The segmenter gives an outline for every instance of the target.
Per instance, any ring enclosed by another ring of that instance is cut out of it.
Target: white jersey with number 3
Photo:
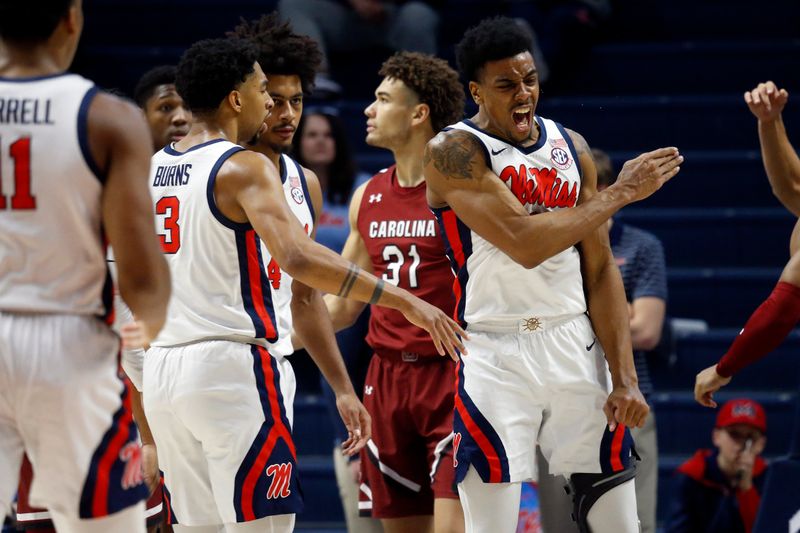
[[[279,331],[273,284],[280,276],[280,269],[268,267],[273,261],[258,235],[249,223],[241,223],[230,220],[217,208],[214,197],[214,186],[219,169],[228,158],[244,148],[222,139],[216,139],[180,152],[168,145],[152,157],[150,184],[156,215],[156,226],[171,273],[172,293],[166,325],[152,344],[156,346],[171,346],[210,339],[227,339],[267,346],[273,355],[286,355],[292,352],[290,338]]]
[[[499,249],[470,229],[448,208],[434,209],[447,241],[447,252],[458,279],[456,289],[458,317],[465,324],[503,322],[537,317],[550,318],[570,316],[586,312],[579,253],[573,245],[531,269],[524,268]],[[562,126],[550,120],[535,116],[541,133],[536,143],[528,147],[518,146],[482,130],[468,119],[449,127],[470,132],[482,143],[488,165],[531,215],[575,206],[581,189],[581,169],[572,141]]]
[[[89,106],[97,90],[92,82],[77,75],[64,74],[37,78],[21,79],[0,78],[0,310],[11,311],[103,315],[110,311],[111,289],[105,261],[101,206],[103,179],[92,158],[87,137],[87,118]]]

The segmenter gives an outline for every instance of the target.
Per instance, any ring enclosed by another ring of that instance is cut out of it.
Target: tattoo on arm
[[[373,293],[369,302],[369,304],[376,304],[379,300],[383,292],[384,288],[384,280],[380,277],[377,282]]]
[[[358,276],[360,271],[359,267],[352,263],[351,263],[348,269],[347,275],[343,281],[337,296],[344,298],[348,296]]]
[[[578,157],[583,154],[587,154],[594,159],[590,148],[584,137],[578,133],[573,130],[567,129],[566,131],[572,140],[574,144],[576,152]]]
[[[481,147],[478,140],[471,134],[461,131],[452,131],[444,139],[436,140],[427,146],[424,160],[425,164],[432,160],[435,168],[448,178],[457,179],[473,179],[473,161],[476,156],[480,156]]]

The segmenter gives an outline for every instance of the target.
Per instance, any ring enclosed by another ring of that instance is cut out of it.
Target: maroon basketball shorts
[[[433,514],[433,498],[459,498],[454,486],[453,445],[453,418],[455,383],[455,363],[447,357],[421,357],[406,352],[376,355],[371,360],[365,383],[363,402],[372,417],[372,438],[361,453],[361,477],[359,495],[360,515],[378,518],[399,518],[408,516]]]

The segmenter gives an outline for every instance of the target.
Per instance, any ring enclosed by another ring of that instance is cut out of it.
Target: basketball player
[[[762,358],[778,347],[800,320],[800,231],[799,219],[790,238],[790,258],[770,296],[756,309],[719,363],[703,370],[696,376],[695,399],[704,406],[717,407],[712,394],[729,383],[734,375],[750,364]],[[795,215],[800,216],[800,159],[789,141],[782,119],[782,112],[788,100],[788,91],[777,88],[774,82],[768,81],[745,93],[744,98],[749,108],[758,121],[758,129],[763,161],[768,178],[774,192],[783,205]]]
[[[677,172],[682,159],[675,148],[658,149],[626,163],[616,184],[597,194],[595,166],[583,137],[535,114],[539,88],[529,35],[509,18],[492,18],[467,31],[457,48],[458,63],[479,111],[472,119],[459,122],[429,142],[425,154],[426,196],[442,227],[449,255],[457,271],[456,304],[459,319],[470,333],[469,354],[458,366],[455,421],[456,475],[468,531],[515,531],[522,481],[535,479],[535,442],[540,446],[553,474],[568,476],[576,504],[574,513],[581,531],[625,533],[638,531],[634,485],[634,461],[628,426],[641,427],[649,409],[637,387],[623,287],[608,242],[604,221],[624,205],[650,195]]]
[[[282,270],[302,283],[332,293],[378,303],[402,310],[410,320],[427,328],[441,352],[453,353],[464,348],[458,337],[464,332],[440,311],[413,296],[366,273],[310,239],[286,203],[279,174],[270,160],[261,154],[243,149],[231,141],[256,143],[272,106],[265,75],[257,62],[258,48],[247,40],[217,39],[198,42],[185,53],[178,67],[177,89],[192,111],[194,120],[189,136],[157,153],[152,160],[151,187],[162,243],[175,285],[166,328],[152,343],[144,364],[144,406],[156,441],[176,531],[216,532],[223,523],[226,532],[290,531],[302,503],[291,431],[294,378],[285,356],[292,352],[289,336],[281,336],[280,299],[272,292],[282,283]],[[357,440],[362,429],[356,416],[344,421]]]
[[[164,322],[169,294],[168,271],[156,243],[148,192],[144,180],[148,170],[149,142],[145,122],[135,107],[97,90],[89,80],[66,73],[74,55],[84,20],[80,0],[53,0],[35,3],[1,0],[0,7],[0,167],[4,195],[0,197],[0,425],[0,508],[6,509],[15,490],[23,452],[27,453],[37,474],[30,491],[31,504],[50,509],[57,530],[73,532],[144,531],[143,500],[147,492],[142,481],[140,452],[130,410],[130,393],[118,373],[118,339],[102,318],[111,314],[111,287],[105,260],[105,235],[117,251],[120,291],[138,317],[147,338],[159,332]]]
[[[368,144],[391,150],[397,163],[372,177],[354,193],[350,208],[350,232],[342,256],[422,298],[450,314],[454,312],[453,275],[435,219],[427,205],[422,160],[425,145],[439,130],[463,116],[464,94],[457,75],[442,59],[419,53],[401,52],[386,60],[379,73],[384,78],[375,92],[375,101],[366,108]],[[438,356],[427,334],[395,310],[373,307],[367,340],[374,351],[365,383],[364,401],[373,418],[373,438],[362,453],[360,504],[362,513],[381,519],[385,532],[463,532],[463,514],[453,485],[452,434],[455,362]],[[365,307],[365,303],[331,297],[325,299],[337,330],[353,324]]]
[[[271,112],[265,122],[265,130],[250,148],[266,156],[279,171],[287,204],[306,232],[314,238],[322,203],[322,190],[317,176],[308,169],[302,167],[285,153],[291,150],[293,136],[302,115],[304,94],[312,92],[315,73],[321,59],[321,53],[317,43],[310,38],[293,33],[288,22],[281,22],[276,12],[252,21],[240,23],[228,36],[251,40],[259,50],[258,61],[267,76],[267,90],[273,102]],[[290,335],[293,327],[336,394],[336,404],[344,422],[362,429],[358,438],[351,434],[343,449],[345,455],[353,455],[365,445],[370,436],[371,425],[368,414],[356,395],[337,345],[330,319],[320,292],[292,278],[290,274],[280,269],[280,282],[272,287],[276,307],[290,309],[290,313],[276,313],[280,337]]]
[[[188,133],[191,122],[191,114],[175,88],[176,68],[171,65],[162,65],[147,71],[139,80],[134,90],[134,99],[144,112],[153,137],[154,153],[170,142],[174,142],[181,139]]]

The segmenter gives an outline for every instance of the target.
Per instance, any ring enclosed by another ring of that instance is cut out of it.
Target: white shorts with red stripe
[[[510,324],[481,324],[468,326],[470,339],[465,341],[468,352],[458,364],[456,402],[454,421],[457,481],[462,482],[471,464],[485,482],[512,482],[537,480],[535,445],[538,441],[552,474],[617,472],[632,464],[632,442],[628,429],[621,425],[614,433],[609,432],[602,409],[610,390],[611,379],[602,349],[597,341],[587,316],[579,315],[558,320],[548,320],[535,317]]]
[[[158,449],[160,467],[164,473],[165,496],[168,504],[168,522],[192,526],[252,521],[268,516],[297,513],[302,509],[302,497],[299,485],[295,447],[291,435],[292,407],[295,391],[295,378],[290,363],[284,358],[272,357],[264,347],[225,340],[212,340],[174,347],[151,347],[145,356],[143,398],[145,411]]]
[[[146,498],[147,492],[141,475],[141,455],[130,405],[130,391],[119,375],[118,339],[104,322],[91,316],[0,313],[0,510],[9,503],[16,490],[24,450],[27,454],[37,474],[30,489],[29,500],[32,505],[57,511],[71,518],[96,518],[119,512]]]

